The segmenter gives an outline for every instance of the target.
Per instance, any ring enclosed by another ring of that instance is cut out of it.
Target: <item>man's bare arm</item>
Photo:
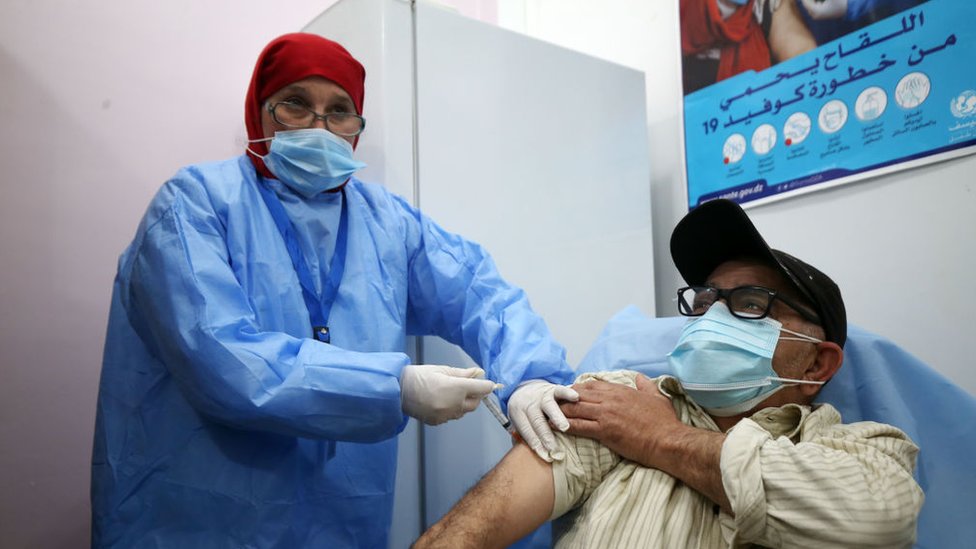
[[[731,507],[721,479],[720,459],[725,434],[684,425],[677,417],[670,400],[659,391],[655,383],[642,375],[636,378],[637,390],[624,385],[599,381],[591,381],[573,386],[581,396],[577,403],[565,403],[561,406],[571,425],[568,433],[597,440],[625,458],[670,474],[701,493],[730,513]]]
[[[782,0],[776,10],[772,13],[770,27],[767,41],[775,64],[784,61],[816,48],[818,44],[806,24],[796,4],[797,0]]]
[[[497,466],[483,478],[440,520],[428,529],[412,547],[416,549],[440,549],[504,548],[523,537],[548,520],[554,505],[554,495],[552,466],[542,460],[523,443],[513,447]]]
[[[720,463],[722,447],[726,437],[723,433],[709,431],[681,424],[671,436],[659,441],[659,450],[651,461],[652,467],[665,471],[716,503],[725,511],[732,514],[731,505],[723,484]]]

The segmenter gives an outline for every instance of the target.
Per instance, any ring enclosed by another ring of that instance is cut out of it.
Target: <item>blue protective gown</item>
[[[403,353],[406,335],[434,334],[460,346],[510,392],[522,379],[543,378],[564,384],[572,378],[563,348],[554,342],[543,321],[533,313],[523,292],[502,280],[488,254],[478,245],[446,232],[403,200],[380,187],[351,179],[343,193],[325,193],[306,201],[276,180],[261,179],[245,155],[234,160],[184,167],[153,199],[134,239],[120,258],[113,294],[99,394],[92,468],[93,545],[97,547],[386,547],[392,512],[398,434],[408,420],[401,412],[399,374],[410,359]],[[331,345],[312,340],[309,315],[290,256],[257,187],[260,179],[270,185],[285,207],[319,290],[327,277],[342,200],[347,201],[348,249],[343,277],[330,315]]]

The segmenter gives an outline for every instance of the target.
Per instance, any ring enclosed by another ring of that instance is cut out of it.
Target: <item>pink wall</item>
[[[498,0],[448,0],[442,3],[452,6],[460,13],[471,18],[490,23],[498,23]]]
[[[52,0],[47,2],[5,2],[0,20],[0,116],[5,130],[0,134],[0,357],[0,545],[6,548],[85,547],[89,538],[89,469],[97,387],[110,292],[118,256],[130,239],[149,200],[159,186],[183,164],[238,154],[243,140],[243,98],[254,61],[264,44],[276,35],[299,29],[336,0],[291,0],[286,10],[258,0],[167,1],[119,0],[91,3]]]

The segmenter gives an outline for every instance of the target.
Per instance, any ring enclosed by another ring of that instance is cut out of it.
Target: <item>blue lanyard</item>
[[[335,248],[330,266],[328,279],[323,290],[323,295],[321,299],[316,295],[312,276],[301,250],[292,224],[282,204],[269,186],[262,182],[257,185],[262,197],[283,239],[300,283],[304,300],[309,312],[313,337],[325,343],[330,343],[328,321],[332,305],[336,298],[343,274],[346,254],[347,209],[345,191],[342,189],[340,219]]]

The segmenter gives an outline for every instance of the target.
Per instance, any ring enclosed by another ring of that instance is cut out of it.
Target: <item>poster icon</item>
[[[896,101],[903,109],[912,109],[919,106],[925,101],[931,89],[931,83],[929,78],[926,74],[919,72],[913,72],[904,76],[898,83],[896,87],[895,94]]]
[[[777,130],[770,124],[762,124],[753,133],[751,141],[753,151],[759,155],[764,155],[769,153],[775,146],[777,138]]]
[[[871,86],[862,91],[858,96],[855,103],[855,113],[858,119],[862,121],[870,121],[876,119],[882,115],[886,108],[888,100],[887,93],[881,88],[877,86]]]
[[[733,164],[739,162],[744,155],[746,148],[746,142],[744,136],[737,133],[728,137],[723,146],[723,158],[725,164]]]
[[[783,132],[786,146],[796,145],[803,142],[809,134],[812,126],[812,122],[809,116],[803,112],[797,112],[789,116],[784,125]]]
[[[828,102],[822,107],[819,113],[818,120],[819,127],[824,133],[831,134],[836,132],[843,128],[847,121],[848,117],[848,107],[843,101],[834,99]]]

